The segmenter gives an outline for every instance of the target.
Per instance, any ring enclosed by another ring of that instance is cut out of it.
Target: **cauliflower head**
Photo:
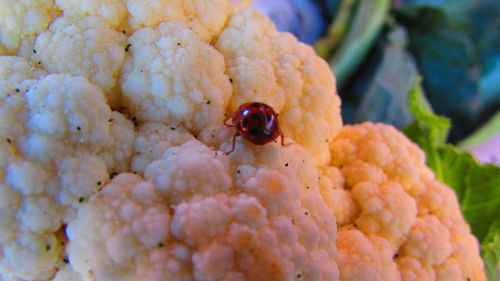
[[[463,218],[454,191],[436,180],[421,150],[390,125],[366,123],[353,126],[342,126],[339,97],[328,65],[314,53],[313,49],[286,33],[278,32],[270,20],[257,12],[243,8],[247,1],[219,0],[150,1],[136,0],[106,0],[0,1],[0,230],[0,281],[4,281],[225,280],[486,280],[477,242]],[[238,136],[234,151],[229,156],[235,130],[222,124],[240,104],[251,101],[263,102],[272,106],[278,115],[287,146],[274,142],[258,146]]]

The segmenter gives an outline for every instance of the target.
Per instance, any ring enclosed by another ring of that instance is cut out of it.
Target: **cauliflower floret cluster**
[[[87,17],[76,19],[68,17],[60,17],[51,24],[49,30],[41,34],[36,38],[33,50],[32,60],[36,61],[51,73],[66,73],[86,78],[98,86],[103,90],[110,102],[114,101],[111,91],[115,84],[120,72],[122,63],[125,56],[126,39],[125,35],[108,27],[102,20],[97,17]]]
[[[155,122],[163,122],[167,120],[172,124],[181,125],[196,132],[200,132],[202,128],[221,123],[231,92],[231,85],[229,79],[224,72],[224,57],[210,45],[202,41],[196,33],[192,31],[182,21],[173,21],[160,24],[155,28],[144,28],[134,33],[130,38],[130,54],[123,66],[122,77],[123,104],[138,121]]]
[[[273,23],[269,19],[254,11],[248,10],[237,14],[231,18],[227,26],[220,35],[215,46],[226,57],[226,69],[233,82],[234,93],[230,101],[230,112],[235,109],[241,104],[250,100],[260,101],[272,105],[274,109],[279,115],[284,134],[303,146],[310,151],[318,165],[323,165],[328,162],[329,156],[328,144],[338,132],[341,126],[340,109],[340,101],[336,93],[334,76],[325,74],[330,73],[329,66],[323,60],[316,55],[311,47],[299,42],[292,35],[276,31]]]
[[[27,280],[47,278],[52,275],[64,252],[63,240],[55,234],[67,223],[74,219],[76,209],[109,180],[110,171],[120,172],[129,168],[121,162],[130,162],[134,138],[133,125],[120,114],[110,110],[100,88],[79,77],[55,74],[43,75],[41,70],[28,70],[26,62],[20,58],[1,58],[0,63],[15,63],[11,70],[6,64],[4,73],[12,77],[32,77],[16,84],[16,79],[4,80],[0,85],[1,100],[0,115],[1,162],[0,215],[0,243],[2,250],[0,257],[0,271],[4,274],[16,276]],[[120,144],[115,144],[116,138],[120,138]]]
[[[337,259],[343,280],[485,280],[477,242],[470,232],[469,227],[461,215],[455,194],[451,189],[435,180],[433,174],[425,165],[424,153],[393,127],[382,124],[365,123],[357,126],[345,126],[331,144],[332,156],[332,165],[344,175],[345,182],[336,183],[341,185],[335,187],[333,181],[327,181],[323,184],[332,186],[331,190],[343,190],[342,197],[336,193],[329,196],[336,198],[349,198],[357,206],[351,209],[351,213],[335,209],[338,220],[342,222],[338,235],[339,257]],[[324,188],[323,193],[328,194],[328,189]],[[342,241],[344,238],[351,242]],[[364,245],[361,250],[359,244]]]
[[[128,13],[125,1],[119,0],[54,0],[57,7],[63,10],[64,16],[67,16],[71,18],[81,18],[87,16],[95,16],[97,17],[113,28],[118,28],[125,25],[126,18]]]
[[[336,247],[334,243],[336,230],[335,218],[322,199],[317,187],[318,175],[308,154],[298,146],[292,149],[282,150],[276,144],[272,157],[267,158],[254,155],[253,161],[231,161],[222,153],[218,153],[195,138],[181,144],[166,148],[160,158],[151,162],[145,169],[144,178],[131,174],[120,174],[86,205],[79,209],[78,219],[71,223],[68,229],[69,239],[75,242],[70,244],[69,259],[79,272],[90,272],[98,280],[293,280],[300,277],[306,280],[338,280],[338,269],[335,262]],[[158,134],[173,134],[167,126],[156,128]],[[254,154],[250,147],[244,153],[248,155]],[[218,135],[226,136],[227,132]]]
[[[139,0],[108,0],[0,1],[0,281],[15,281],[214,280],[238,281],[265,280],[485,280],[477,242],[463,218],[453,190],[435,180],[422,151],[391,126],[370,123],[343,127],[334,78],[327,64],[290,34],[278,32],[270,20],[255,11],[241,10],[246,1],[220,0],[149,1]],[[258,146],[238,136],[234,152],[229,155],[235,130],[222,124],[240,104],[251,101],[268,103],[277,113],[287,146],[274,142]]]
[[[34,36],[46,30],[51,21],[58,15],[58,9],[53,5],[53,1],[49,0],[26,0],[20,1],[0,0],[0,55],[7,54],[15,54],[22,47],[21,53],[29,53],[27,50],[33,42]]]

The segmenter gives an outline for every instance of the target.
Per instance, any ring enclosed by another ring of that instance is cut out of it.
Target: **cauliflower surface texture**
[[[334,77],[330,74],[329,65],[316,55],[311,47],[299,42],[290,34],[276,31],[273,23],[266,17],[253,10],[246,10],[233,16],[226,27],[219,36],[215,46],[226,57],[226,70],[233,83],[234,93],[230,101],[229,109],[234,110],[241,104],[250,100],[257,100],[271,105],[279,115],[284,134],[309,150],[314,157],[314,161],[320,165],[327,164],[329,157],[328,142],[332,140],[340,129],[342,122],[340,116],[340,100],[336,94]]]
[[[35,79],[30,79],[20,82],[1,80],[0,89],[2,105],[0,109],[0,133],[3,144],[0,148],[1,159],[0,164],[2,183],[0,190],[0,243],[2,250],[0,257],[0,272],[27,280],[47,279],[54,274],[57,264],[61,263],[64,255],[64,240],[58,237],[58,232],[64,231],[64,225],[73,220],[76,214],[76,209],[109,180],[109,173],[126,170],[132,154],[134,135],[132,122],[126,119],[119,113],[110,111],[100,88],[81,77],[76,77],[65,74],[51,74]],[[25,72],[11,77],[23,77],[35,76],[42,71]],[[15,65],[23,65],[23,59],[19,58]],[[17,66],[14,70],[22,71],[27,69]],[[120,138],[120,144],[114,143]]]
[[[115,84],[121,68],[125,55],[126,37],[122,33],[112,29],[98,17],[87,17],[75,19],[64,16],[56,19],[50,26],[48,31],[42,33],[36,38],[33,51],[32,60],[36,61],[51,73],[66,73],[84,77],[100,87],[111,101],[114,102],[111,91]]]
[[[356,208],[350,208],[351,213],[334,209],[343,225],[339,225],[338,241],[339,253],[337,260],[341,272],[342,280],[486,280],[477,240],[470,232],[470,228],[462,217],[454,192],[448,187],[434,179],[434,175],[429,168],[425,166],[425,156],[422,150],[394,128],[384,124],[365,123],[360,125],[345,126],[331,144],[332,156],[331,164],[341,172],[345,180],[336,187],[334,181],[326,181],[334,190],[343,189],[342,197],[336,194],[330,196],[354,201]],[[346,239],[351,242],[342,242]]]
[[[148,0],[28,0],[16,1],[0,0],[0,281],[202,281],[303,280],[312,281],[361,280],[486,280],[477,242],[463,218],[453,190],[434,179],[421,150],[390,125],[366,123],[354,126],[342,126],[339,97],[328,65],[314,53],[313,49],[286,33],[279,32],[268,18],[244,7],[247,1],[219,0]],[[287,146],[274,142],[259,146],[237,136],[234,150],[230,155],[235,129],[222,124],[240,104],[252,101],[263,102],[275,108]]]
[[[100,280],[294,280],[299,276],[307,280],[338,280],[339,272],[334,258],[336,253],[335,240],[336,226],[335,217],[324,202],[317,187],[318,175],[308,154],[298,146],[293,149],[282,149],[277,145],[269,148],[271,157],[263,157],[248,147],[244,153],[254,159],[246,162],[229,159],[222,153],[214,151],[205,144],[193,138],[179,145],[164,148],[161,157],[151,162],[146,168],[143,177],[131,174],[120,174],[86,205],[79,209],[78,218],[68,225],[68,235],[71,242],[69,248],[69,259],[78,272],[93,272],[85,278]],[[171,131],[167,126],[155,126],[156,134],[167,136]],[[226,134],[220,133],[221,138],[225,139]],[[179,139],[183,136],[172,136]]]
[[[49,24],[59,13],[57,8],[53,5],[53,1],[49,0],[22,0],[20,1],[0,0],[0,55],[15,54],[20,47],[29,47],[33,42],[34,36],[45,30]]]

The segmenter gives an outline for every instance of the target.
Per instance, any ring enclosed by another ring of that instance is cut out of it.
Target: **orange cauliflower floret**
[[[350,214],[345,214],[340,210],[331,208],[343,218],[351,218],[342,221],[344,225],[338,235],[339,255],[337,259],[343,280],[485,280],[482,261],[479,256],[478,243],[461,214],[456,197],[451,189],[435,180],[433,174],[425,164],[424,152],[394,128],[383,124],[364,123],[360,125],[345,126],[331,144],[332,165],[340,170],[345,178],[344,192],[357,204]],[[375,249],[381,238],[384,242],[382,261],[380,251],[363,251],[357,248],[361,242],[365,244],[367,249]],[[383,277],[376,274],[387,273],[386,268],[396,268],[399,274]],[[351,227],[357,230],[359,239],[353,239]],[[378,259],[380,263],[366,264]],[[361,258],[367,262],[357,262]],[[343,235],[344,231],[352,234]]]
[[[345,228],[339,230],[337,244],[339,252],[337,259],[338,264],[341,271],[341,280],[361,280],[365,281],[378,280],[400,280],[400,272],[397,266],[393,261],[393,257],[391,252],[391,248],[387,241],[374,235],[369,236],[358,230]]]

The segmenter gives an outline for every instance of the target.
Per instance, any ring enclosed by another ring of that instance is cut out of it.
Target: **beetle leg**
[[[281,145],[284,146],[288,146],[288,144],[285,144],[284,141],[284,134],[282,133],[280,134],[281,140]]]
[[[226,152],[225,151],[225,155],[228,155],[232,153],[235,149],[235,143],[236,137],[240,134],[238,133],[239,132],[235,133],[232,139],[232,149],[230,151]]]

